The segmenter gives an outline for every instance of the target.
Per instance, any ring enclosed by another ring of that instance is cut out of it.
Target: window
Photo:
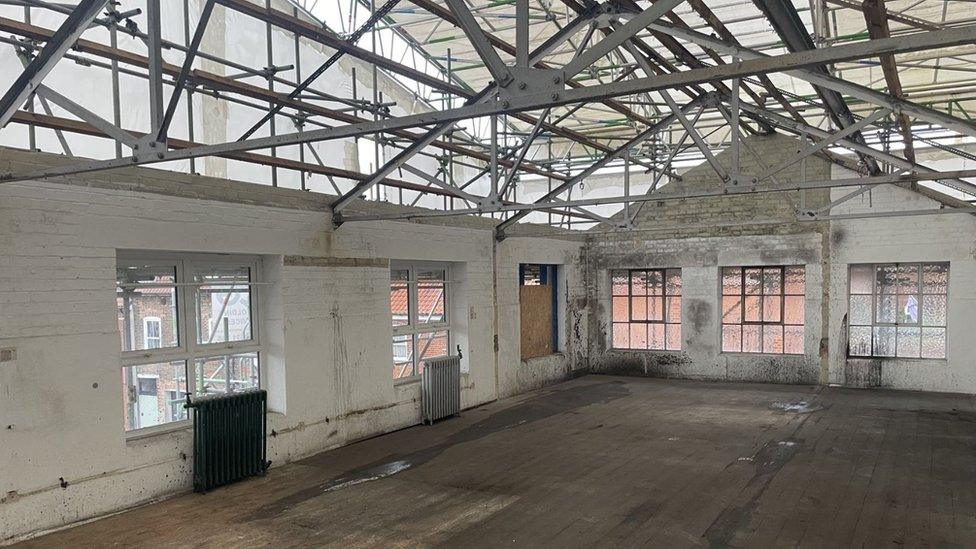
[[[260,386],[259,358],[261,349],[256,333],[256,305],[255,297],[257,259],[188,254],[132,255],[120,254],[117,267],[117,299],[119,330],[121,338],[124,417],[126,431],[136,430],[188,419],[184,405],[186,393],[191,392],[196,396],[237,391]]]
[[[545,264],[523,264],[519,266],[520,333],[521,360],[550,355],[558,350],[558,303],[557,280],[558,266]]]
[[[393,332],[393,378],[398,379],[416,376],[422,372],[424,361],[449,355],[450,346],[450,329],[448,315],[449,283],[449,268],[443,264],[418,263],[414,264],[395,264],[391,266],[391,280],[390,301]]]
[[[792,354],[803,354],[803,338],[805,306],[805,268],[801,266],[765,266],[761,267],[727,267],[722,269],[722,351],[737,353]]]
[[[161,320],[157,317],[145,317],[143,320],[143,333],[144,349],[154,349],[162,347],[161,329]]]
[[[612,293],[612,347],[619,349],[681,350],[681,269],[653,269],[645,270],[613,271],[611,275]]]
[[[949,268],[948,263],[921,263],[901,264],[885,264],[851,265],[849,275],[849,325],[848,352],[851,357],[946,358],[947,295]]]

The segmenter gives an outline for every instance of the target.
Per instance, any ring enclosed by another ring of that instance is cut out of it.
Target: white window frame
[[[408,317],[406,325],[392,326],[392,336],[410,336],[413,350],[412,357],[412,374],[399,378],[394,378],[394,382],[399,383],[413,381],[419,379],[418,368],[420,359],[419,336],[423,334],[443,331],[447,333],[447,351],[449,355],[455,337],[451,328],[451,313],[450,308],[452,297],[451,269],[448,263],[421,261],[392,261],[390,267],[391,287],[393,282],[392,275],[393,271],[404,270],[408,271],[407,287],[408,291]],[[418,323],[418,294],[417,290],[418,282],[416,274],[418,270],[443,270],[445,291],[443,296],[444,304],[444,318],[443,322]]]
[[[144,349],[160,348],[162,345],[162,330],[161,317],[143,317],[143,345]],[[154,322],[157,326],[159,336],[152,338],[149,337],[149,325]],[[154,339],[158,340],[158,347],[150,347],[149,343],[150,339]]]
[[[260,292],[261,280],[260,257],[251,255],[126,251],[118,251],[117,256],[117,269],[129,266],[162,266],[175,268],[177,346],[171,347],[125,351],[121,352],[121,369],[142,365],[175,362],[183,362],[185,366],[186,390],[192,392],[197,360],[233,355],[256,353],[258,360],[258,387],[264,388],[263,362],[261,337]],[[229,266],[247,266],[250,272],[250,283],[251,339],[247,340],[204,344],[196,343],[199,330],[195,308],[195,289],[202,285],[191,281],[196,267]],[[191,424],[190,418],[131,430],[123,426],[126,438],[136,438],[157,433],[183,429]],[[228,376],[226,387],[230,388],[231,384]],[[160,284],[168,288],[174,284]]]

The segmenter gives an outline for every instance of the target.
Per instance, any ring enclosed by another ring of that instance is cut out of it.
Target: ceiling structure
[[[138,3],[83,0],[75,7],[38,0],[0,0],[0,4],[23,7],[21,18],[0,17],[3,45],[17,50],[24,69],[0,100],[0,127],[17,124],[54,130],[70,156],[64,132],[112,139],[116,155],[23,173],[0,173],[0,183],[176,161],[220,156],[290,172],[325,175],[339,197],[332,206],[336,226],[352,221],[469,214],[495,217],[500,238],[513,223],[532,220],[585,229],[603,223],[626,231],[633,221],[594,212],[593,207],[675,198],[666,186],[686,168],[706,161],[722,185],[702,195],[769,192],[806,188],[851,187],[853,196],[876,185],[895,184],[923,192],[944,204],[938,213],[974,213],[976,170],[968,170],[976,129],[976,13],[962,0],[736,0],[443,0],[295,0],[292,7],[256,0],[200,0],[195,10],[184,0],[183,41],[166,40],[161,30],[160,0]],[[101,116],[82,98],[44,85],[44,79],[64,57],[117,81],[120,74],[145,80],[148,87],[143,131],[123,127],[119,116]],[[268,64],[248,67],[205,49],[207,26],[220,9],[246,16],[268,27]],[[194,140],[191,111],[189,135],[170,130],[178,111],[192,108],[191,93],[248,109],[247,130],[222,140]],[[738,157],[749,153],[746,135],[785,131],[809,143],[797,155],[758,174],[738,173]],[[350,203],[360,197],[391,200],[374,192],[380,187],[409,192],[444,197],[439,210],[377,215],[343,214]],[[323,161],[315,145],[349,138],[370,138],[377,148],[378,169],[365,174]],[[832,181],[778,181],[777,172],[815,153],[861,175]],[[337,93],[325,84],[345,56],[372,66],[372,97]],[[325,53],[310,66],[276,66],[271,32],[287,33],[299,45],[313,45]],[[572,192],[590,177],[618,174],[617,196],[586,197]],[[405,111],[378,93],[380,77],[393,80],[424,107]],[[925,160],[935,152],[958,161],[951,171],[938,171]],[[57,28],[33,24],[31,13],[57,13],[61,19]],[[437,159],[436,174],[411,165],[416,156]],[[829,213],[797,212],[798,218],[829,218]],[[130,40],[136,50],[119,47],[120,37]],[[728,151],[729,163],[715,159],[719,151]],[[537,210],[557,215],[531,217]]]

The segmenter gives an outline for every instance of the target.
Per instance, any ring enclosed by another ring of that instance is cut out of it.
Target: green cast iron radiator
[[[269,464],[266,460],[266,409],[267,393],[263,390],[248,390],[248,391],[204,397],[188,402],[187,406],[193,409],[194,442],[193,473],[194,491],[203,492],[251,476],[265,474]]]

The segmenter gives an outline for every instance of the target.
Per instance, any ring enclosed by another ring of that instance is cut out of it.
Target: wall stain
[[[704,300],[698,299],[688,299],[689,323],[693,332],[699,334],[704,332],[711,323],[712,307],[710,303]]]

